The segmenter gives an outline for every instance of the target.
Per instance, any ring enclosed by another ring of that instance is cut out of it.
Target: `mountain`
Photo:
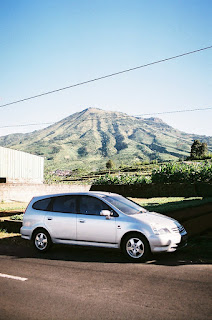
[[[100,109],[89,108],[77,113],[76,113],[44,129],[25,134],[14,134],[0,137],[0,146],[7,147],[46,157],[46,164],[54,168],[67,169],[90,166],[97,167],[105,167],[105,162],[110,158],[118,164],[131,164],[136,161],[151,160],[155,159],[164,160],[175,160],[189,155],[191,145],[193,140],[197,139],[207,143],[210,151],[212,151],[212,137],[202,136],[184,133],[171,127],[158,118],[153,118],[143,119],[131,116],[124,113],[104,111]]]

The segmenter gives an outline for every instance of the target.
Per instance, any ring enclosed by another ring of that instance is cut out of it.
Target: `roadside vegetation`
[[[142,175],[142,171],[132,174],[120,172],[117,174],[106,174],[97,178],[93,183],[95,185],[120,185],[124,184],[128,185],[152,183],[160,183],[183,182],[193,183],[196,182],[212,182],[212,162],[207,160],[208,161],[191,163],[181,162],[173,162],[156,166],[148,175]]]

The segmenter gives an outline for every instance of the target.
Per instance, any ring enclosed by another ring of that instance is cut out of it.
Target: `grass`
[[[4,229],[0,229],[0,239],[8,238],[17,236],[21,235],[18,233],[10,233],[6,231],[8,230]]]
[[[0,244],[4,246],[12,246],[14,249],[14,246],[22,247],[26,247],[30,246],[30,242],[23,239],[21,237],[20,233],[18,233],[6,232],[8,231],[4,229],[0,229]]]
[[[152,198],[148,199],[134,198],[129,198],[131,199],[149,211],[156,211],[160,213],[164,213],[187,208],[194,207],[208,203],[212,202],[212,197],[208,198],[196,197],[189,198],[179,197],[165,197],[163,198]]]
[[[18,212],[16,211],[20,212],[24,211],[26,208],[28,203],[22,202],[13,201],[7,202],[2,201],[1,203],[0,201],[0,212]]]

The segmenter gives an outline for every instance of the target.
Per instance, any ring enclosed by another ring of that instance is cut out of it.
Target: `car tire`
[[[131,233],[124,238],[122,244],[122,251],[127,259],[133,262],[145,262],[149,256],[150,254],[150,247],[148,242],[146,238],[142,235],[138,233]]]
[[[36,249],[37,250],[41,252],[45,252],[51,247],[52,243],[51,239],[47,231],[43,229],[39,229],[35,231],[33,235],[33,244]]]

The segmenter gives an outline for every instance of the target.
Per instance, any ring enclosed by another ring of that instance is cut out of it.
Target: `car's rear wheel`
[[[33,237],[33,243],[36,249],[41,252],[46,252],[50,247],[52,243],[51,239],[47,231],[43,229],[39,229],[35,231]]]
[[[149,244],[145,237],[138,233],[131,233],[124,238],[122,245],[122,250],[124,254],[127,258],[128,259],[134,262],[145,262],[150,254],[150,249]]]

